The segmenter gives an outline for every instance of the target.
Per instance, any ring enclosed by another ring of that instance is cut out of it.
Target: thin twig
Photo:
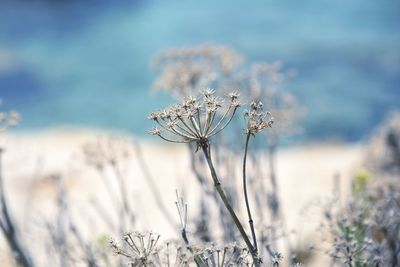
[[[243,162],[243,187],[245,202],[248,216],[249,220],[249,225],[251,230],[255,252],[257,253],[258,249],[256,235],[254,227],[254,225],[252,217],[249,203],[247,189],[246,170],[246,163],[248,148],[248,146],[251,134],[249,133],[248,132],[246,139],[244,155]]]

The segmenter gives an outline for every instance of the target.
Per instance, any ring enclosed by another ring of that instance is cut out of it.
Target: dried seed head
[[[247,121],[247,125],[246,132],[248,134],[254,135],[258,133],[264,129],[268,127],[272,127],[273,122],[273,118],[269,112],[264,112],[263,110],[263,106],[262,102],[258,101],[252,101],[250,105],[250,110],[245,111],[244,115]]]
[[[153,66],[159,70],[160,74],[155,83],[155,87],[173,94],[180,97],[194,93],[201,89],[206,87],[216,80],[220,77],[231,73],[242,61],[242,56],[232,49],[219,45],[204,44],[199,46],[168,49],[156,55],[153,61]]]
[[[207,89],[202,91],[199,97],[189,96],[184,98],[181,104],[175,104],[166,109],[161,112],[153,112],[149,115],[149,119],[155,121],[160,128],[156,127],[149,131],[150,134],[157,135],[166,141],[180,143],[186,143],[194,141],[201,143],[207,142],[208,138],[222,131],[231,121],[236,111],[240,106],[237,93],[233,93],[230,97],[230,101],[224,106],[224,102],[222,98],[214,95],[215,91],[212,89]],[[164,130],[162,134],[160,130]]]
[[[232,101],[237,99],[240,95],[241,94],[237,91],[233,91],[228,94],[228,95],[231,100]]]
[[[213,89],[208,88],[200,92],[205,96],[206,97],[212,96],[215,92],[215,90]]]
[[[159,111],[157,111],[150,113],[150,115],[148,117],[148,119],[153,120],[157,120],[160,116],[161,115]]]
[[[120,136],[103,136],[99,137],[95,140],[90,141],[82,145],[82,149],[83,155],[87,164],[93,167],[98,168],[102,168],[110,164],[117,164],[115,163],[129,158],[131,152],[129,148],[130,140]]]

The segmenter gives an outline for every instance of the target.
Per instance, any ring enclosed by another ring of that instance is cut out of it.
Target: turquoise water
[[[105,1],[34,1],[0,2],[0,96],[3,100],[2,109],[16,108],[23,114],[23,123],[19,126],[20,130],[40,129],[60,125],[82,125],[92,127],[128,130],[143,136],[151,123],[145,118],[151,110],[165,105],[171,101],[167,96],[150,94],[154,75],[149,66],[151,56],[158,51],[170,47],[210,42],[227,44],[246,55],[248,61],[281,60],[289,67],[297,69],[298,75],[287,85],[309,111],[303,122],[305,130],[303,138],[310,139],[340,138],[346,140],[357,140],[366,136],[373,127],[392,109],[400,107],[400,0],[384,0],[378,1],[358,0],[266,1],[160,0],[156,1],[115,1],[111,4]]]

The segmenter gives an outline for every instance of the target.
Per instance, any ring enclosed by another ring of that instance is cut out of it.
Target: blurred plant
[[[176,97],[181,97],[194,94],[201,89],[212,85],[221,88],[227,82],[237,66],[243,61],[243,57],[239,53],[228,47],[221,45],[204,44],[191,47],[175,48],[169,49],[161,52],[155,56],[152,63],[153,67],[159,70],[160,74],[155,83],[156,89],[164,90]]]
[[[375,173],[385,173],[400,174],[400,111],[392,111],[382,123],[378,126],[369,143],[365,159],[365,164],[368,169]]]
[[[45,224],[47,230],[50,237],[50,241],[51,245],[49,247],[53,250],[51,255],[59,258],[54,260],[60,266],[73,266],[78,262],[83,261],[89,267],[95,267],[99,266],[98,260],[99,260],[91,240],[87,241],[84,237],[76,222],[72,216],[67,194],[61,175],[57,174],[51,176],[56,187],[57,193],[57,214],[54,221],[52,220],[47,220]]]
[[[135,223],[135,216],[130,197],[129,187],[127,184],[129,177],[122,171],[132,163],[127,161],[133,158],[137,161],[139,169],[143,174],[159,209],[171,228],[175,229],[176,225],[171,215],[162,198],[162,195],[158,189],[156,179],[152,176],[151,171],[144,157],[141,145],[135,140],[119,136],[110,135],[99,137],[95,140],[87,142],[82,146],[82,150],[86,163],[97,171],[107,192],[108,197],[114,208],[114,210],[119,212],[118,218],[112,214],[107,214],[101,205],[100,201],[92,200],[93,205],[101,218],[106,221],[110,229],[114,229],[117,222],[120,233],[124,232],[126,225]],[[113,181],[117,181],[117,189],[115,189]]]
[[[32,259],[28,250],[23,244],[20,239],[17,226],[11,215],[5,193],[3,177],[3,172],[2,165],[3,155],[5,152],[5,148],[0,145],[0,204],[1,208],[0,215],[0,227],[3,234],[7,242],[18,265],[26,267],[30,267],[34,266]],[[20,117],[19,113],[13,111],[8,112],[0,112],[0,134],[2,134],[8,129],[18,124]]]
[[[127,224],[133,224],[135,221],[135,216],[129,200],[128,189],[124,175],[121,169],[121,163],[131,156],[130,143],[118,137],[112,136],[107,137],[100,137],[95,141],[85,143],[82,148],[83,153],[87,164],[95,169],[101,178],[111,203],[113,204],[114,208],[118,213],[118,225],[120,233],[123,233],[126,228]],[[96,209],[99,213],[100,217],[107,217],[110,215],[104,215],[98,201],[94,203]],[[116,191],[114,188],[113,180],[117,182],[118,189]],[[114,223],[110,222],[108,223],[112,228]],[[110,219],[103,218],[106,222]],[[112,174],[112,179],[109,178]]]
[[[352,193],[351,198],[340,205],[340,192],[335,196],[325,212],[325,225],[332,237],[332,247],[329,254],[334,262],[339,262],[347,266],[361,267],[368,266],[398,266],[400,262],[400,184],[396,164],[396,153],[392,153],[397,147],[392,145],[400,141],[400,136],[396,135],[397,124],[393,124],[395,116],[386,121],[376,133],[367,151],[379,151],[380,158],[375,158],[376,154],[366,152],[365,168],[357,171],[352,183]],[[388,153],[381,154],[383,150]],[[378,145],[384,147],[374,147]]]

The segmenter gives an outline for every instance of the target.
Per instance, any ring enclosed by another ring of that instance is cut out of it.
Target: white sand
[[[54,130],[36,133],[14,134],[5,136],[4,174],[8,200],[11,204],[13,214],[18,221],[24,225],[23,232],[30,228],[30,224],[39,222],[54,212],[56,191],[51,177],[60,173],[68,190],[71,210],[85,236],[91,236],[92,232],[101,233],[106,231],[104,224],[99,223],[99,218],[88,200],[92,198],[102,199],[104,205],[110,214],[114,212],[112,206],[100,177],[94,170],[86,165],[81,150],[82,144],[105,134],[82,130]],[[296,229],[301,233],[300,238],[305,249],[318,237],[315,228],[318,223],[303,211],[313,203],[330,195],[333,189],[333,178],[336,173],[343,177],[341,186],[344,190],[349,186],[349,178],[359,163],[363,147],[357,145],[331,144],[316,144],[283,149],[279,151],[277,169],[278,181],[288,229]],[[189,205],[189,216],[195,214],[196,206],[190,204],[195,202],[200,192],[199,186],[189,171],[187,148],[182,145],[172,145],[155,142],[141,141],[141,145],[144,157],[156,181],[163,203],[176,221],[178,221],[174,204],[176,188],[186,188],[185,194]],[[126,230],[153,230],[161,234],[164,238],[176,236],[178,230],[169,226],[159,210],[133,154],[129,159],[121,161],[121,168],[128,181],[127,190],[132,203],[132,208],[137,216],[136,224]],[[1,249],[0,252],[3,256],[7,253],[7,249]],[[113,190],[118,190],[114,178]],[[308,266],[318,266],[319,262]]]

